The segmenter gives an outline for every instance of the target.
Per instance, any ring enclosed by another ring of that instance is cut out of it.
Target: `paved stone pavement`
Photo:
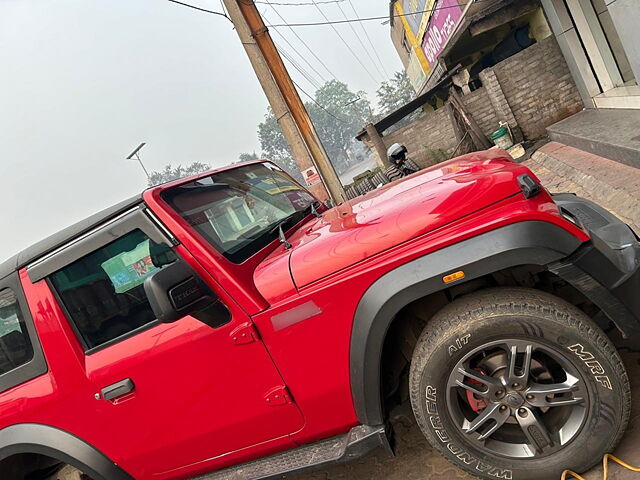
[[[553,193],[570,192],[594,201],[606,208],[634,228],[636,232],[640,234],[640,169],[632,167],[555,142],[551,142],[539,149],[528,161],[524,162],[540,179],[543,185]]]
[[[611,211],[628,223],[640,234],[640,170],[617,163],[552,141],[537,151],[525,164],[535,172],[542,182],[552,193],[563,192],[572,192],[595,201]],[[339,465],[293,477],[294,480],[345,480],[350,479],[405,480],[458,480],[474,478],[455,468],[429,446],[416,425],[409,406],[405,405],[396,411],[392,421],[396,435],[396,458],[390,458],[380,449],[352,463]],[[640,467],[640,353],[622,350],[623,356],[631,381],[633,392],[639,392],[634,396],[631,420],[626,434],[615,453],[625,461]],[[640,480],[640,473],[633,473],[615,465],[610,468],[609,480]],[[597,467],[584,476],[588,480],[599,480],[603,479],[601,467]]]

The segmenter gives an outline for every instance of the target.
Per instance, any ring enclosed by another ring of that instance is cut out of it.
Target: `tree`
[[[364,91],[351,92],[346,84],[335,80],[328,82],[315,93],[315,103],[306,104],[308,111],[326,151],[334,166],[340,173],[350,168],[350,161],[347,150],[354,140],[355,135],[371,120],[372,109]]]
[[[210,165],[199,162],[194,162],[186,167],[179,165],[175,168],[171,165],[166,165],[162,171],[152,171],[149,176],[148,183],[149,187],[154,186],[174,180],[186,177],[207,171],[207,170],[211,169]]]
[[[405,71],[395,73],[393,77],[388,81],[383,82],[376,93],[380,110],[381,116],[386,116],[411,101],[415,98],[415,92]],[[410,123],[422,115],[422,110],[417,110],[403,119],[392,127],[395,130]]]
[[[255,152],[251,153],[248,153],[244,152],[246,153],[241,153],[239,156],[239,161],[242,162],[259,160],[260,158]]]
[[[334,166],[340,172],[345,171],[349,166],[350,160],[347,151],[358,131],[371,120],[371,107],[364,92],[352,92],[347,85],[335,80],[328,82],[315,93],[315,102],[309,102],[305,104],[313,123],[326,151]],[[288,145],[271,109],[269,109],[264,120],[258,127],[258,134],[264,156],[270,159],[295,176],[300,179],[299,170],[292,156]]]
[[[289,147],[271,108],[268,108],[264,121],[258,125],[258,135],[262,150],[262,155],[275,163],[297,179],[302,182],[302,176],[294,160]]]

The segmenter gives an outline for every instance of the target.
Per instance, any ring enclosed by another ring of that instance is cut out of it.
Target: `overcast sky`
[[[141,155],[149,170],[161,169],[165,165],[203,161],[217,167],[236,160],[240,152],[260,152],[256,129],[267,108],[267,102],[230,22],[222,18],[161,0],[0,0],[0,201],[1,209],[0,261],[57,230],[144,189],[147,181],[138,163],[123,160],[140,141],[148,142]],[[354,90],[366,90],[371,101],[382,75],[363,57],[375,81],[353,57],[329,25],[295,29],[331,71]],[[389,27],[378,20],[364,23],[388,74],[402,67],[389,38]],[[315,6],[276,6],[288,23],[324,21]],[[360,17],[388,15],[388,0],[351,0]],[[363,49],[348,25],[336,26],[355,52]],[[322,4],[321,8],[330,19],[344,18],[337,4]],[[220,0],[184,0],[207,9],[220,10]],[[269,23],[282,23],[268,4],[258,5]],[[278,29],[303,54],[305,49],[290,30]],[[292,76],[310,94],[314,88],[293,69]],[[305,56],[324,77],[331,77],[307,51]],[[350,19],[355,16],[347,0],[339,4]],[[293,55],[293,50],[275,33],[273,38]],[[279,3],[302,3],[310,0],[270,0]],[[366,46],[367,41],[358,25],[354,25]]]

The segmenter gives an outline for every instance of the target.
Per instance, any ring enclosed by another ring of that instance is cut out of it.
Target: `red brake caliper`
[[[471,391],[467,390],[466,393],[468,403],[474,412],[478,412],[482,410],[487,407],[488,403],[487,399],[483,398],[479,398]],[[479,388],[483,387],[482,383],[475,380],[471,378],[467,378],[468,383]],[[477,368],[473,370],[482,375],[487,375],[482,369]]]

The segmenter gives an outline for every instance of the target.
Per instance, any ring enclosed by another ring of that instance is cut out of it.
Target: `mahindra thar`
[[[473,153],[436,165],[332,208],[319,202],[274,164],[264,161],[239,164],[158,186],[33,245],[0,265],[0,479],[5,480],[163,480],[196,478],[206,480],[267,478],[355,458],[381,446],[393,455],[389,410],[408,401],[418,425],[432,446],[459,468],[482,479],[556,479],[564,468],[583,472],[616,446],[630,417],[630,383],[614,343],[638,335],[640,323],[640,243],[631,229],[603,208],[571,194],[551,195],[525,166],[513,162],[504,150]]]

